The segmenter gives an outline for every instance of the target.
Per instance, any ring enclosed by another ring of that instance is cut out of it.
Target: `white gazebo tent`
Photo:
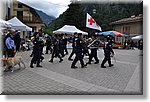
[[[0,27],[10,28],[11,27],[11,23],[9,23],[9,22],[2,19],[0,19]]]
[[[69,34],[74,34],[75,32],[80,33],[82,33],[84,35],[88,35],[88,33],[80,30],[78,29],[74,26],[68,25],[64,25],[63,27],[57,30],[53,31],[53,33],[58,34],[64,33]]]
[[[12,24],[12,28],[16,30],[25,31],[32,31],[32,28],[29,27],[23,23],[16,17],[13,18],[7,21]]]

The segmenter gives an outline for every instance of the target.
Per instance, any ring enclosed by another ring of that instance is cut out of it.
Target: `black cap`
[[[77,32],[75,32],[74,35],[77,35]]]
[[[78,35],[82,35],[82,33],[78,33]]]

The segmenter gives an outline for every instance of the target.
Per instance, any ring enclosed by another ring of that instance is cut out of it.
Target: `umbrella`
[[[128,37],[128,35],[127,34],[123,34],[119,32],[115,31],[108,31],[104,32],[101,32],[97,33],[98,35],[111,36],[121,36]]]
[[[128,37],[130,36],[126,34],[122,34],[122,36],[127,37]]]
[[[99,35],[110,36],[114,36],[116,35],[112,32],[110,32],[106,31],[108,32],[104,32],[96,33]]]

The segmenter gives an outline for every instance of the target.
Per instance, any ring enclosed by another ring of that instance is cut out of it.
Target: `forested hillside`
[[[44,24],[45,23],[47,26],[50,22],[51,24],[51,21],[55,19],[55,17],[47,15],[47,14],[42,11],[35,9],[35,10],[41,18]]]
[[[120,19],[129,17],[133,15],[136,15],[143,14],[143,2],[139,3],[126,3],[122,4],[118,3],[108,3],[100,4],[78,3],[72,3],[70,4],[68,9],[56,19],[49,24],[45,31],[47,32],[45,33],[51,33],[52,31],[57,29],[63,26],[64,25],[68,24],[69,25],[74,25],[79,29],[84,31],[88,31],[87,30],[85,26],[86,17],[86,13],[89,13],[101,27],[103,31],[110,30],[112,29],[111,25],[109,25],[109,23]]]

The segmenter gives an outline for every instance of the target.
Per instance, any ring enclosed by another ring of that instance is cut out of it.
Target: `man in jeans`
[[[15,52],[16,46],[14,41],[14,37],[16,33],[15,30],[11,30],[11,31],[6,37],[5,43],[7,55],[7,57],[14,57],[15,56]]]

